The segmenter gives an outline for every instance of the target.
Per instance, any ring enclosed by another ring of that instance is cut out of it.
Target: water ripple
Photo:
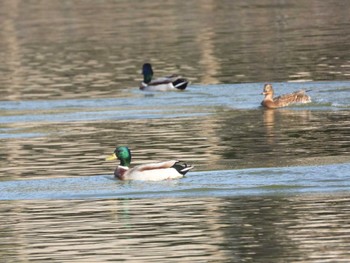
[[[345,195],[321,195],[266,196],[221,198],[172,199],[135,199],[71,200],[67,202],[63,200],[42,201],[1,201],[1,217],[2,233],[6,235],[0,243],[2,259],[11,262],[25,252],[26,259],[34,261],[53,261],[68,262],[95,261],[104,262],[116,260],[151,262],[166,262],[191,261],[211,261],[220,262],[245,261],[259,261],[263,258],[275,262],[289,260],[306,262],[323,261],[340,261],[349,257],[347,242],[349,238],[347,227],[349,223],[349,198]],[[11,244],[11,253],[6,252],[6,244]]]
[[[181,197],[210,197],[258,195],[283,195],[328,192],[340,192],[349,190],[349,178],[348,174],[349,164],[336,164],[338,165],[315,166],[303,166],[299,167],[247,169],[200,172],[192,172],[185,179],[159,182],[144,182],[140,181],[126,182],[115,180],[110,176],[97,176],[32,180],[9,181],[0,183],[0,200],[46,199],[115,198],[158,198]]]

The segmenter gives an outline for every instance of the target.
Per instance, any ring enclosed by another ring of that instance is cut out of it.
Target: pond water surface
[[[140,262],[348,262],[350,258],[350,56],[350,32],[349,3],[345,1],[302,1],[292,2],[268,0],[237,3],[233,1],[14,1],[0,2],[0,142],[0,262],[109,262],[117,261]],[[128,145],[133,154],[133,164],[179,158],[196,166],[184,179],[158,182],[123,182],[112,179],[116,163],[103,160],[118,145]],[[192,83],[185,92],[143,92],[138,89],[143,62],[152,62],[156,76],[178,72],[189,78]],[[274,110],[266,110],[260,107],[262,89],[265,82],[273,83],[277,95],[301,89],[309,90],[313,103]]]

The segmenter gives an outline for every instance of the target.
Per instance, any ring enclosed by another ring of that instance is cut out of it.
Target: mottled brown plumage
[[[283,107],[287,106],[291,104],[302,103],[307,103],[311,102],[311,100],[310,96],[306,95],[304,90],[297,91],[293,93],[282,95],[274,98],[274,91],[271,84],[265,84],[264,89],[262,94],[265,95],[265,96],[261,104],[265,107],[268,108],[276,108]]]

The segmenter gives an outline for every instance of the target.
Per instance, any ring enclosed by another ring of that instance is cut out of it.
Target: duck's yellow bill
[[[105,158],[106,161],[110,161],[118,159],[117,158],[117,157],[115,153],[113,153],[113,154]]]

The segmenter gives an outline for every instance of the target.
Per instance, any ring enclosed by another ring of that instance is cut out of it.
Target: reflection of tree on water
[[[110,149],[121,144],[130,146],[134,153],[133,164],[137,164],[170,159],[181,159],[195,165],[197,171],[206,170],[214,170],[304,164],[310,165],[320,163],[324,164],[345,159],[349,161],[350,137],[348,130],[348,111],[327,112],[302,110],[235,110],[224,108],[217,108],[217,113],[201,117],[143,120],[126,120],[87,123],[83,122],[69,123],[26,123],[24,127],[16,124],[8,126],[16,129],[20,132],[51,134],[51,136],[6,140],[0,147],[0,151],[3,157],[0,161],[0,171],[4,175],[15,177],[30,176],[41,177],[64,176],[83,176],[101,174],[110,174],[114,168],[114,163],[104,163],[104,156],[109,153]]]
[[[3,262],[20,262],[19,258],[25,258],[31,260],[50,257],[52,261],[88,262],[91,260],[95,262],[104,262],[117,260],[139,262],[164,262],[163,258],[174,259],[168,262],[224,262],[229,255],[228,251],[220,249],[225,242],[224,232],[218,230],[222,223],[220,220],[222,215],[219,208],[223,204],[216,199],[199,199],[155,198],[151,199],[120,200],[116,199],[86,200],[58,200],[46,202],[42,200],[18,201],[15,206],[4,203],[0,209],[0,233],[5,243],[13,245],[10,253],[5,245],[0,246],[0,252],[7,251],[1,254]],[[13,220],[8,220],[9,216]]]
[[[334,122],[333,119],[345,119],[345,112],[333,112],[331,116],[328,112],[301,110],[289,110],[285,109],[271,110],[264,110],[254,110],[226,111],[219,114],[221,126],[217,134],[221,139],[221,144],[225,145],[222,155],[231,169],[238,168],[276,166],[294,165],[304,163],[306,159],[310,160],[309,165],[314,164],[317,160],[311,158],[326,158],[330,156],[343,156],[346,158],[349,147],[350,135],[344,127],[344,121]]]
[[[267,143],[271,143],[275,142],[276,137],[279,137],[278,132],[281,128],[283,130],[288,129],[288,125],[289,126],[307,125],[312,116],[311,110],[304,110],[296,111],[284,109],[264,109],[263,116],[263,121],[266,131]],[[275,128],[275,121],[278,126]]]
[[[325,258],[339,260],[339,258],[347,258],[348,252],[348,248],[339,244],[348,244],[348,234],[347,227],[349,223],[348,207],[349,199],[347,196],[335,197],[314,195],[308,196],[303,195],[295,197],[261,197],[235,198],[227,199],[223,208],[225,212],[220,221],[231,227],[223,230],[228,241],[226,243],[234,257],[251,255],[250,262],[274,262],[297,261],[305,259],[321,260]]]

